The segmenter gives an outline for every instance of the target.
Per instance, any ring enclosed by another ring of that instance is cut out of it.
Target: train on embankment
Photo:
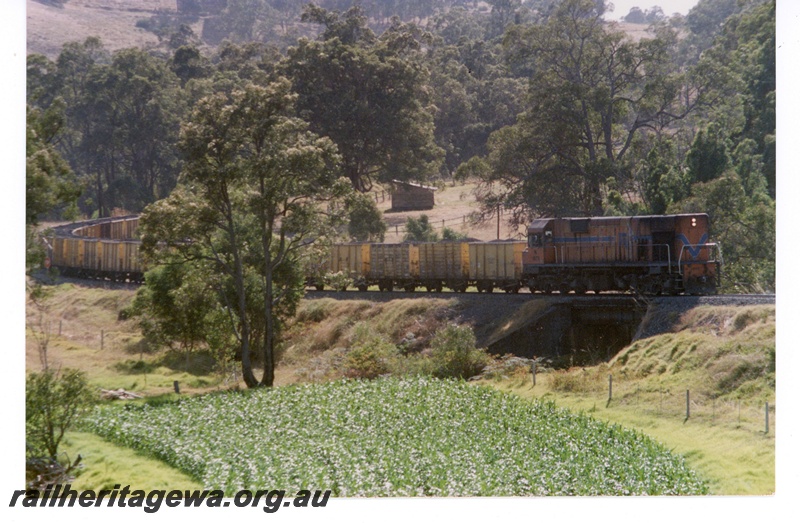
[[[53,235],[47,239],[47,256],[45,264],[58,270],[60,274],[70,277],[140,283],[144,281],[144,268],[139,252],[141,242],[137,238],[139,215],[124,216],[86,221],[60,226],[53,228]]]
[[[321,291],[325,286],[354,287],[364,292],[373,286],[384,292],[400,289],[410,292],[420,289],[438,293],[446,289],[463,293],[473,286],[480,292],[492,292],[496,288],[513,294],[524,288],[540,293],[633,292],[652,295],[714,294],[720,282],[722,259],[720,246],[710,240],[709,218],[705,213],[650,216],[535,219],[527,228],[527,241],[457,241],[400,243],[346,243],[333,245],[328,259],[320,260],[305,282]],[[118,281],[143,282],[145,269],[139,257],[139,242],[135,239],[138,216],[128,216],[79,223],[55,228],[49,255],[50,263],[64,275]]]

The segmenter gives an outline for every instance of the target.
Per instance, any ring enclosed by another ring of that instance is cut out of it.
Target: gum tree
[[[249,84],[229,95],[215,94],[200,101],[182,130],[181,146],[186,162],[178,189],[169,197],[148,207],[142,219],[144,249],[155,257],[175,258],[176,254],[185,262],[204,265],[216,275],[213,279],[221,309],[227,312],[229,329],[236,341],[244,380],[248,387],[273,386],[276,342],[282,320],[293,313],[302,289],[302,278],[297,268],[305,247],[326,234],[329,226],[340,217],[343,207],[340,201],[348,191],[349,183],[338,179],[336,148],[329,139],[319,137],[308,131],[305,123],[294,116],[294,96],[286,79],[281,78],[266,86]],[[254,358],[263,362],[264,372],[260,381],[254,372]],[[159,249],[165,242],[171,249]]]
[[[635,143],[643,136],[664,131],[706,103],[710,74],[686,74],[678,70],[671,57],[676,44],[676,35],[665,28],[654,37],[634,42],[622,32],[609,27],[603,18],[603,8],[591,0],[565,0],[556,6],[545,24],[515,27],[507,31],[504,42],[510,63],[517,70],[529,71],[527,107],[514,125],[495,132],[489,142],[488,166],[479,195],[488,214],[501,204],[517,219],[525,222],[528,213],[603,215],[605,193],[608,178],[628,179]]]

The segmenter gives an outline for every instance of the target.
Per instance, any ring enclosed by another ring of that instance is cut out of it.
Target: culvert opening
[[[581,300],[581,301],[553,304],[542,314],[525,326],[489,345],[489,351],[495,354],[512,354],[526,358],[543,360],[552,367],[587,366],[594,365],[610,360],[623,348],[631,343],[644,316],[645,309],[633,300]]]

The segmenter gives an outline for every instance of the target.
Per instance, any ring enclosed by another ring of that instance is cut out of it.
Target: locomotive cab
[[[555,262],[555,252],[553,236],[553,219],[537,219],[528,227],[527,246],[523,253],[523,265],[540,265]]]
[[[706,214],[678,215],[675,230],[674,250],[677,260],[678,270],[682,277],[686,293],[697,294],[704,294],[715,293],[720,276],[721,252],[718,244],[709,241],[710,229],[709,219]]]

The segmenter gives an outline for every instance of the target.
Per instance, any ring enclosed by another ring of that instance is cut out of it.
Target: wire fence
[[[586,373],[578,377],[551,376],[550,387],[556,390],[581,393],[597,399],[598,405],[602,404],[607,408],[623,407],[655,417],[669,418],[686,422],[696,420],[712,424],[725,425],[774,436],[777,408],[775,400],[743,399],[723,399],[708,391],[699,389],[642,387],[635,382],[618,379],[610,374],[604,378]]]
[[[435,230],[442,230],[447,227],[451,228],[458,225],[464,226],[473,225],[472,216],[470,215],[462,215],[464,216],[442,219],[429,220],[430,227]],[[392,225],[387,222],[387,231],[399,234],[407,232],[407,223],[399,223]]]

